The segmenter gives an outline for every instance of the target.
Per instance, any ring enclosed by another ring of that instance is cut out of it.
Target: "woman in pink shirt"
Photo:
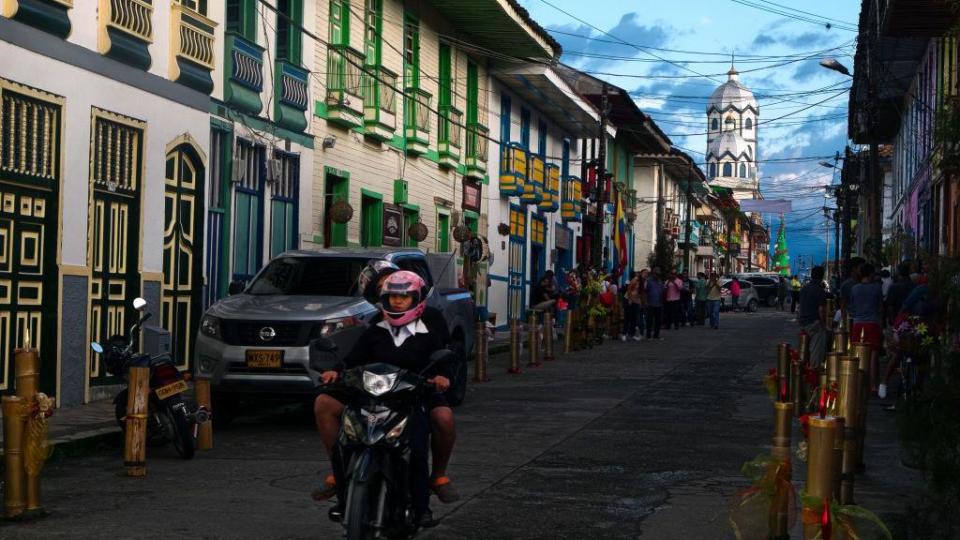
[[[683,281],[677,276],[675,271],[671,271],[668,278],[665,283],[666,317],[666,328],[670,328],[672,324],[674,329],[679,329],[681,318],[681,292],[684,286]]]
[[[732,311],[739,311],[739,299],[741,292],[741,287],[737,278],[733,277],[731,282],[729,286],[730,293],[732,298]]]

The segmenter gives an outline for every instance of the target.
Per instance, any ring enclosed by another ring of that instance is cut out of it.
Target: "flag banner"
[[[739,201],[741,211],[746,212],[771,213],[786,213],[792,210],[792,200],[770,200],[748,199]]]

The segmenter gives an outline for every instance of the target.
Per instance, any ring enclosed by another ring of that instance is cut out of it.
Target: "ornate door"
[[[171,333],[171,356],[181,369],[188,368],[192,355],[192,346],[201,313],[202,275],[202,202],[204,167],[200,157],[190,145],[185,143],[178,146],[166,155],[165,182],[162,304],[161,311],[161,325]]]
[[[116,334],[126,335],[133,320],[132,300],[140,294],[140,206],[142,183],[144,122],[94,108],[93,115],[90,166],[91,201],[88,219],[88,265],[91,270],[90,291],[90,339],[101,342]],[[99,355],[89,355],[89,377],[91,385],[110,383]]]
[[[508,260],[508,318],[514,319],[523,317],[525,304],[524,297],[525,288],[524,277],[525,272],[526,234],[526,210],[522,207],[511,205],[510,210],[510,230]]]
[[[0,394],[14,390],[14,350],[28,345],[39,349],[41,360],[40,390],[52,395],[56,393],[57,356],[58,278],[57,251],[62,99],[0,78],[0,186]]]

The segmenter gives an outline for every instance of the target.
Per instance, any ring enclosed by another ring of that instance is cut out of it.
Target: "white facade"
[[[708,180],[714,185],[733,188],[736,198],[755,198],[751,195],[759,190],[757,159],[758,152],[757,137],[759,114],[759,107],[753,95],[739,80],[739,73],[732,66],[728,74],[728,80],[718,87],[711,96],[706,107],[707,125],[707,151],[706,155]]]

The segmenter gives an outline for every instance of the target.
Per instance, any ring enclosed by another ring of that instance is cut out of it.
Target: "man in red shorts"
[[[870,264],[863,264],[860,268],[860,281],[852,287],[848,305],[848,313],[853,317],[853,325],[850,338],[853,343],[867,343],[872,350],[871,363],[877,362],[877,356],[881,348],[882,338],[881,325],[883,304],[882,285],[874,279],[875,268]],[[877,388],[870,388],[875,392]]]

